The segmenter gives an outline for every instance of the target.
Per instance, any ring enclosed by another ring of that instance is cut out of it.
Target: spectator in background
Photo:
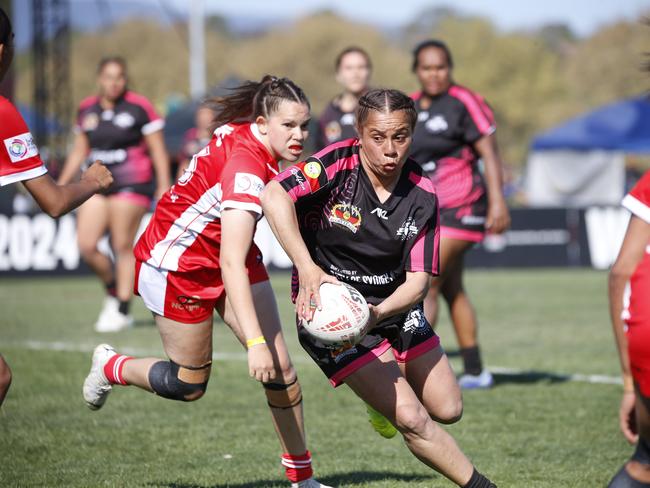
[[[442,41],[428,40],[415,47],[412,68],[421,86],[421,90],[413,95],[418,113],[411,154],[433,181],[440,201],[441,243],[441,276],[434,279],[425,303],[425,314],[432,325],[437,321],[438,293],[442,294],[449,308],[464,364],[464,373],[458,381],[462,388],[489,388],[493,383],[493,377],[483,366],[478,344],[476,316],[463,285],[464,254],[476,243],[481,241],[487,232],[499,234],[506,230],[511,223],[502,188],[502,166],[498,153],[494,136],[495,124],[492,112],[481,96],[453,82],[451,75],[453,64],[451,53]],[[479,170],[479,159],[483,161],[485,168],[485,178]]]
[[[360,97],[368,91],[372,68],[371,60],[368,54],[361,48],[353,46],[345,49],[337,56],[335,64],[336,70],[336,80],[343,88],[343,92],[336,96],[327,106],[319,119],[316,141],[316,147],[317,151],[328,145],[341,140],[357,137],[355,126],[355,111]]]
[[[97,69],[99,93],[82,101],[79,107],[73,148],[67,159],[59,179],[61,184],[71,181],[82,165],[95,158],[100,159],[110,166],[115,180],[106,195],[97,195],[80,207],[77,216],[78,243],[82,257],[98,276],[106,289],[106,299],[94,329],[100,332],[113,332],[132,326],[133,319],[129,312],[134,280],[133,245],[141,219],[151,206],[154,198],[159,199],[170,186],[170,164],[163,138],[164,120],[160,118],[148,99],[127,89],[127,63],[120,57],[109,57],[101,60]],[[108,230],[116,264],[98,249],[98,242]]]
[[[214,119],[217,113],[217,108],[214,102],[210,100],[206,100],[200,104],[195,113],[195,126],[187,130],[184,135],[180,151],[177,157],[178,161],[178,165],[177,178],[180,178],[189,164],[193,156],[209,143],[212,136],[211,127]]]
[[[6,143],[0,145],[0,187],[21,181],[43,211],[52,217],[59,217],[79,205],[94,194],[108,188],[113,180],[110,172],[100,162],[95,162],[84,174],[80,182],[66,185],[57,185],[50,176],[40,157],[38,148],[27,126],[17,110],[10,101],[0,96],[0,139]],[[14,35],[9,17],[4,10],[0,7],[0,82],[2,81],[12,62],[14,51]],[[4,400],[12,380],[11,369],[0,354],[0,406]]]
[[[609,298],[610,314],[623,374],[623,393],[619,411],[619,422],[621,431],[628,442],[637,445],[633,455],[609,483],[609,488],[623,488],[650,487],[650,299],[650,214],[650,172],[646,172],[637,184],[623,200],[623,204],[632,214],[619,254],[609,274]]]

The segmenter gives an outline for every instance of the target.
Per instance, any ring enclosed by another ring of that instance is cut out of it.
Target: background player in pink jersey
[[[45,212],[49,215],[56,218],[68,212],[82,203],[97,192],[107,189],[113,181],[111,173],[99,162],[95,162],[84,175],[80,182],[66,185],[57,185],[48,173],[39,155],[38,149],[24,121],[14,106],[6,99],[0,96],[0,180],[0,186],[21,182]],[[14,53],[14,35],[9,17],[4,10],[0,7],[0,82],[2,81],[12,62]],[[0,406],[4,399],[12,380],[10,368],[0,354]]]
[[[441,277],[434,279],[425,304],[425,313],[432,324],[436,323],[439,292],[443,296],[448,305],[464,364],[464,374],[458,379],[462,388],[486,388],[493,384],[492,375],[483,366],[478,343],[476,316],[463,285],[464,254],[477,242],[481,242],[486,232],[500,234],[510,226],[509,212],[502,191],[502,168],[493,133],[495,128],[492,112],[481,96],[453,82],[451,75],[453,63],[450,51],[442,41],[428,40],[415,47],[412,68],[421,86],[421,91],[413,95],[418,113],[411,156],[419,162],[434,182],[440,200],[441,222]],[[485,177],[478,168],[479,160],[483,160]]]
[[[316,136],[316,149],[319,150],[328,145],[341,140],[357,137],[355,126],[355,113],[359,97],[369,90],[369,84],[372,71],[372,64],[369,55],[360,47],[352,46],[345,49],[337,56],[335,64],[336,72],[336,81],[343,87],[343,92],[336,96],[326,107],[318,121],[318,132]]]
[[[301,344],[335,387],[344,382],[362,399],[391,421],[402,434],[406,445],[416,457],[460,486],[470,488],[494,488],[494,484],[474,468],[451,436],[432,419],[445,423],[457,422],[462,412],[462,401],[458,384],[437,336],[422,313],[422,302],[428,291],[432,276],[438,274],[438,208],[433,186],[416,162],[408,157],[417,115],[412,99],[399,91],[378,89],[370,91],[360,98],[357,113],[357,129],[360,139],[342,141],[327,147],[305,161],[286,169],[267,186],[262,199],[266,215],[275,234],[295,265],[293,284],[297,316],[309,320],[313,312],[312,303],[320,305],[319,288],[322,283],[334,281],[334,277],[355,287],[369,302],[371,329],[359,344],[335,350],[322,344],[300,327],[298,331]]]
[[[99,62],[97,79],[99,94],[82,100],[79,108],[73,148],[66,161],[59,182],[65,183],[71,180],[86,161],[98,158],[110,166],[115,180],[106,195],[96,196],[80,207],[77,216],[77,239],[82,257],[98,276],[106,288],[107,293],[103,308],[94,327],[98,332],[113,332],[132,325],[133,320],[129,312],[134,276],[133,243],[142,217],[150,208],[153,197],[160,198],[170,185],[170,165],[163,138],[164,120],[160,118],[149,101],[143,96],[128,90],[126,62],[118,57],[108,57]],[[110,236],[110,243],[115,259],[115,263],[98,249],[98,242],[107,231]]]
[[[211,142],[193,158],[186,172],[159,202],[153,217],[134,250],[137,261],[136,290],[153,313],[169,360],[153,358],[133,358],[118,354],[109,345],[100,345],[95,350],[91,371],[84,384],[83,395],[90,408],[99,409],[114,384],[134,385],[170,399],[192,402],[204,395],[211,370],[213,313],[215,308],[247,350],[250,375],[262,383],[283,451],[282,462],[292,486],[303,488],[326,488],[312,478],[311,456],[305,445],[301,389],[283,337],[278,310],[261,254],[253,242],[256,224],[262,213],[259,197],[264,185],[277,174],[279,160],[296,161],[302,151],[310,115],[309,102],[301,89],[289,80],[267,76],[260,82],[248,82],[233,90],[232,94],[217,100],[220,110]]]
[[[632,214],[619,254],[611,270],[609,278],[609,296],[610,314],[623,374],[623,394],[619,411],[620,428],[628,442],[637,444],[633,455],[610,482],[609,488],[650,487],[650,278],[650,172],[646,172],[639,182],[623,200],[623,204]]]

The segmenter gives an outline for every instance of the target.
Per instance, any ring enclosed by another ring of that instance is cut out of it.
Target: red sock
[[[110,358],[104,367],[104,374],[109,382],[113,384],[127,385],[126,381],[122,378],[122,372],[125,362],[134,358],[129,356],[118,354],[116,354]]]
[[[296,483],[312,478],[313,472],[311,465],[311,455],[309,451],[307,451],[302,455],[293,455],[286,453],[283,454],[281,463],[285,468],[286,476],[291,482]]]

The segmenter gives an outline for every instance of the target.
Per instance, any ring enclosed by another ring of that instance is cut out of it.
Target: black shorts
[[[440,209],[440,232],[441,238],[455,239],[474,242],[481,242],[486,234],[485,225],[487,213],[487,196],[484,192],[478,200],[458,207]]]
[[[330,348],[311,336],[302,326],[298,325],[298,334],[301,345],[326,375],[332,385],[336,387],[343,383],[345,378],[383,354],[386,350],[391,349],[395,358],[398,362],[408,362],[439,346],[440,340],[424,316],[422,302],[412,308],[408,313],[392,317],[385,322],[375,327],[364,337],[360,343],[354,346],[335,349]]]
[[[149,208],[152,204],[155,191],[154,181],[148,181],[150,182],[130,184],[117,182],[112,184],[107,191],[104,192],[104,195],[110,197],[114,197],[128,200],[137,205]]]

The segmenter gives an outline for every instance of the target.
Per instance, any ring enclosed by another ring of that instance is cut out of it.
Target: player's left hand
[[[298,270],[299,278],[299,292],[296,301],[296,311],[299,319],[303,319],[307,321],[311,320],[316,309],[320,310],[322,307],[319,291],[320,285],[327,282],[337,284],[339,283],[335,277],[327,274],[317,265],[312,263],[308,268],[304,268]]]
[[[636,444],[638,441],[638,432],[636,424],[635,407],[636,395],[634,391],[627,391],[623,393],[619,410],[619,426],[626,440],[631,444]]]
[[[498,197],[490,199],[488,205],[487,217],[485,225],[486,231],[492,234],[501,234],[510,227],[511,220],[508,208],[505,199],[500,194]]]

